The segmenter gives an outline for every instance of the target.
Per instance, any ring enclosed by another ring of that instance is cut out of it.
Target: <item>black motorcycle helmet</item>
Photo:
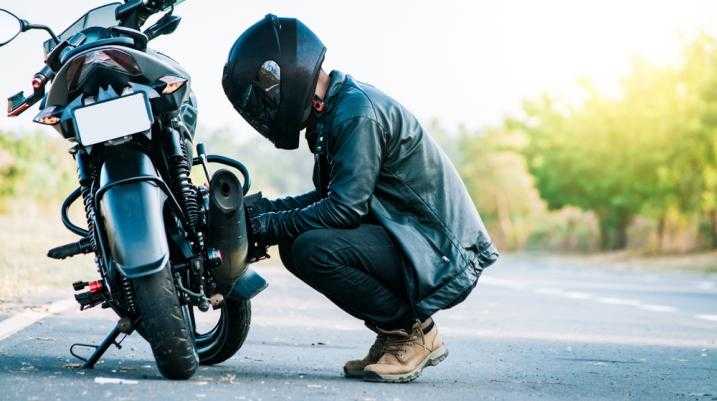
[[[222,83],[226,96],[244,119],[278,148],[287,149],[297,149],[299,144],[299,133],[304,127],[310,115],[311,105],[326,48],[316,35],[299,20],[292,18],[280,18],[270,14],[246,30],[235,42],[229,54],[228,61],[224,67]]]

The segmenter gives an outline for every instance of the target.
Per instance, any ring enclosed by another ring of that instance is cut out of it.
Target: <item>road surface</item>
[[[24,316],[39,321],[14,333],[5,320],[0,326],[0,376],[0,400],[175,400],[410,400],[699,400],[717,400],[717,275],[642,272],[575,267],[559,259],[508,256],[484,274],[477,289],[466,302],[435,317],[452,353],[439,367],[429,368],[412,384],[374,384],[342,378],[341,367],[346,359],[363,356],[373,338],[370,332],[279,267],[261,266],[271,286],[255,299],[253,325],[246,343],[238,355],[217,367],[202,367],[192,379],[183,383],[163,380],[155,369],[149,348],[136,334],[124,341],[122,351],[112,348],[94,371],[79,370],[67,350],[72,342],[97,342],[113,324],[113,315],[100,309],[82,312],[56,304],[53,311],[34,311]]]

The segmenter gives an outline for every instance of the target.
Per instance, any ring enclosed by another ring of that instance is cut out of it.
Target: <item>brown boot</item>
[[[369,365],[377,362],[384,352],[384,348],[387,337],[384,333],[378,331],[376,339],[372,346],[370,348],[367,355],[363,359],[357,360],[349,360],[344,366],[344,371],[345,377],[359,378],[364,376],[364,368]]]
[[[369,381],[392,382],[409,382],[417,378],[425,366],[435,366],[447,357],[448,352],[438,332],[437,325],[433,324],[433,326],[429,331],[424,333],[424,329],[431,325],[433,320],[429,319],[422,324],[416,323],[410,333],[403,330],[384,332],[388,337],[384,348],[385,352],[377,362],[366,366],[363,378]]]

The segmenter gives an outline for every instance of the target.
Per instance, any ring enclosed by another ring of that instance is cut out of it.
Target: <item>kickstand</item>
[[[111,345],[115,345],[119,349],[121,349],[121,344],[128,335],[131,334],[134,328],[130,320],[125,318],[121,318],[112,330],[99,345],[78,343],[72,344],[70,348],[71,355],[84,362],[83,368],[88,369],[93,369],[98,361]],[[81,356],[75,352],[75,348],[91,348],[95,351],[87,358]],[[121,340],[116,341],[117,337],[124,332],[125,336]]]

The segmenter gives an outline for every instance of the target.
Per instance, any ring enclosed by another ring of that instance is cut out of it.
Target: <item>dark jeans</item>
[[[292,241],[279,244],[280,257],[286,268],[304,282],[324,295],[346,312],[370,325],[374,325],[387,330],[409,328],[416,319],[408,302],[404,285],[405,264],[402,252],[390,237],[384,228],[378,225],[364,224],[354,229],[318,229],[305,232]]]

